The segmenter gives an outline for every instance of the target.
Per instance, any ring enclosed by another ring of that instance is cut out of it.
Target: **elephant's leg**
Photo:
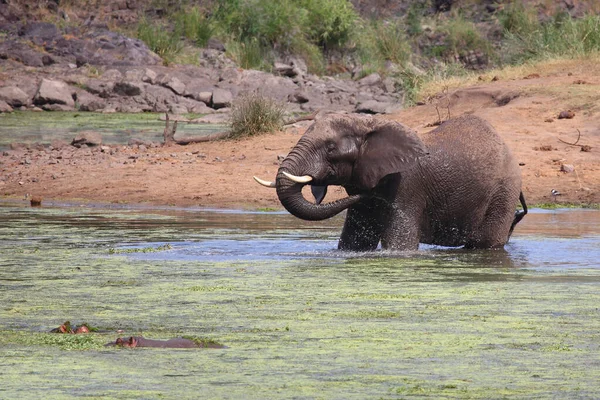
[[[493,197],[493,201],[489,204],[484,217],[478,227],[474,229],[467,242],[464,248],[476,248],[480,249],[493,248],[502,248],[508,241],[512,224],[514,219],[515,208],[518,197],[518,193],[514,196],[504,192],[499,192]]]
[[[381,241],[382,243],[382,248],[390,250],[417,250],[419,245],[420,233],[420,217],[424,211],[418,210],[414,207],[402,207],[394,206],[387,217],[385,228],[383,229]]]
[[[370,202],[366,203],[360,203],[348,209],[346,218],[340,239],[338,245],[338,249],[342,250],[361,251],[370,251],[376,249],[380,240],[383,227],[382,221],[384,217],[381,208]]]

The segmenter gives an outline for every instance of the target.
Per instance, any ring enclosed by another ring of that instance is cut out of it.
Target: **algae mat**
[[[220,213],[197,210],[148,210],[76,208],[23,208],[5,206],[0,209],[0,398],[319,398],[327,399],[404,398],[600,398],[600,268],[597,264],[600,242],[599,211],[533,213],[526,219],[505,251],[472,252],[426,248],[411,254],[389,253],[351,254],[334,251],[341,222],[338,218],[323,224],[303,223],[283,213]],[[123,349],[103,347],[117,337],[133,335],[162,339],[185,336],[214,340],[228,346],[224,349]],[[74,324],[86,322],[99,331],[82,336],[47,333],[68,319]]]

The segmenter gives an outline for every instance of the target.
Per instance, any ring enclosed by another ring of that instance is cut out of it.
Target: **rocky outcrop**
[[[34,103],[37,105],[51,105],[53,104],[64,105],[72,109],[75,105],[71,89],[64,81],[42,79],[37,93],[34,98]]]
[[[7,78],[0,82],[0,112],[9,112],[13,109],[26,109],[36,106],[48,110],[73,110],[103,112],[166,112],[178,114],[226,112],[240,94],[257,91],[286,105],[286,109],[291,113],[312,112],[324,109],[353,112],[382,113],[398,108],[402,95],[396,92],[395,84],[377,74],[372,74],[357,80],[343,80],[309,74],[304,62],[296,57],[277,61],[274,65],[274,73],[241,69],[225,57],[222,46],[213,41],[213,46],[202,51],[198,66],[187,65],[167,67],[161,65],[162,61],[139,40],[128,38],[102,27],[80,32],[75,29],[62,30],[50,23],[34,22],[23,24],[17,23],[5,27],[6,39],[0,43],[0,64]],[[22,65],[30,67],[26,72]]]

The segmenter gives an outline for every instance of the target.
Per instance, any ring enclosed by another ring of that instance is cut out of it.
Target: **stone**
[[[45,79],[42,79],[36,95],[35,94],[34,101],[36,105],[55,104],[61,104],[74,107],[75,103],[72,94],[72,90],[65,82]]]
[[[217,88],[213,91],[212,96],[212,108],[217,109],[225,108],[230,106],[233,98],[232,94],[229,90]]]
[[[377,73],[373,73],[371,74],[366,76],[358,81],[359,86],[373,86],[381,83],[383,81],[382,80],[381,76]]]
[[[7,103],[3,100],[0,100],[0,113],[5,113],[14,111],[13,110],[13,108]]]
[[[187,114],[188,113],[188,109],[184,106],[179,104],[171,104],[170,107],[170,112],[177,115]]]
[[[137,96],[141,94],[143,87],[139,84],[132,82],[123,81],[115,83],[113,88],[113,92],[118,95],[125,96]]]
[[[561,164],[561,171],[565,173],[571,173],[575,171],[575,167],[573,165],[569,164]]]
[[[278,74],[283,76],[292,77],[293,77],[297,75],[297,71],[295,69],[293,65],[278,62],[274,62],[274,71]]]
[[[558,119],[570,119],[574,118],[575,114],[573,111],[569,110],[565,111],[561,111],[558,116]]]
[[[101,145],[102,141],[102,137],[101,137],[100,133],[92,131],[82,131],[76,135],[71,144],[76,147],[80,148],[84,145],[92,146],[96,146]]]
[[[119,70],[113,69],[109,69],[103,73],[102,78],[106,80],[119,81],[123,79],[123,75]]]
[[[143,74],[142,80],[143,82],[153,84],[156,82],[157,77],[157,73],[151,69],[147,68],[144,71],[144,76]]]
[[[2,100],[9,104],[12,107],[18,107],[25,106],[29,105],[31,99],[29,95],[19,88],[15,86],[6,86],[1,88],[0,89],[0,100]]]
[[[222,42],[215,38],[210,38],[207,42],[206,48],[209,49],[216,50],[221,52],[225,52],[226,51],[226,47],[225,46]]]
[[[73,111],[75,110],[74,106],[67,105],[63,104],[59,104],[53,103],[55,104],[46,104],[42,105],[42,109],[46,111],[62,111],[64,112],[69,111]]]
[[[181,80],[176,77],[172,76],[166,76],[161,85],[172,90],[175,94],[179,95],[183,95],[184,94],[186,90],[186,86]]]
[[[93,94],[87,92],[83,90],[78,90],[75,95],[79,110],[93,112],[98,111],[104,109],[106,104],[105,100]]]
[[[369,100],[364,102],[357,105],[354,111],[358,113],[377,114],[382,114],[391,113],[397,111],[401,109],[401,105],[394,103],[382,102],[375,100]]]
[[[84,83],[84,87],[87,92],[97,95],[103,98],[108,98],[112,94],[114,86],[114,82],[108,82],[102,81],[98,79],[89,79]]]
[[[193,97],[197,100],[202,102],[207,105],[211,104],[212,98],[212,92],[205,91],[201,91],[195,96]]]
[[[307,103],[310,100],[307,93],[305,91],[299,90],[301,91],[297,91],[294,93],[289,95],[288,97],[288,101],[291,102],[301,104]]]

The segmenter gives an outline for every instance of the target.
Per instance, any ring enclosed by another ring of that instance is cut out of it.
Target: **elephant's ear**
[[[360,150],[359,156],[354,166],[353,175],[355,183],[361,188],[371,189],[375,187],[381,179],[387,175],[404,171],[412,167],[419,157],[428,154],[425,146],[413,130],[397,122],[386,121],[367,133]]]

